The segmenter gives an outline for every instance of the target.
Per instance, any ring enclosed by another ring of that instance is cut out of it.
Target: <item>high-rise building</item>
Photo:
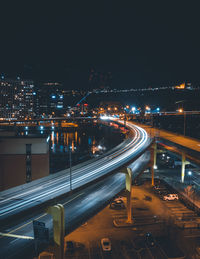
[[[63,114],[65,112],[64,107],[64,97],[61,84],[56,82],[47,82],[49,83],[44,83],[39,85],[36,92],[37,97],[36,98],[37,102],[36,100],[37,105],[36,110],[38,116],[48,116],[50,115],[55,116]]]
[[[33,81],[29,80],[23,80],[18,77],[16,80],[10,79],[6,79],[3,77],[1,77],[0,82],[0,118],[21,118],[30,117],[34,116],[34,85]]]

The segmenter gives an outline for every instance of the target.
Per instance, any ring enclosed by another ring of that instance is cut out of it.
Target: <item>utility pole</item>
[[[184,112],[184,135],[185,137],[186,129],[186,111],[182,111]]]
[[[72,190],[72,166],[71,153],[71,149],[72,147],[70,142],[69,151],[69,158],[70,172],[70,193]]]

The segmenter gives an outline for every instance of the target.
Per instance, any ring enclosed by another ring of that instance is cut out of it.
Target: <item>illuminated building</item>
[[[47,82],[49,83],[44,83],[40,85],[37,89],[37,95],[36,100],[37,98],[37,104],[36,111],[38,116],[43,116],[45,117],[50,115],[54,116],[58,116],[64,114],[64,97],[61,84],[56,82]]]
[[[185,87],[185,83],[183,83],[179,85],[174,87],[177,89],[185,89],[186,85]]]
[[[23,80],[18,77],[16,80],[10,79],[4,79],[4,77],[3,76],[0,80],[0,118],[19,118],[30,117],[34,116],[34,85],[33,81],[27,80]]]

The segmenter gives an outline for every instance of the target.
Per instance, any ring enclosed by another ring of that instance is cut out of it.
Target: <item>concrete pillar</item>
[[[52,215],[53,221],[54,240],[55,246],[55,258],[58,259],[64,259],[64,244],[65,226],[64,209],[63,205],[59,204],[57,204],[57,205],[49,207],[47,210],[47,213]]]
[[[152,184],[153,187],[154,185],[154,166],[152,166],[151,169],[151,174],[152,180],[151,178]]]
[[[152,184],[153,187],[154,185],[154,170],[157,169],[157,144],[158,143],[154,142],[150,149],[151,155],[151,160],[149,165],[150,167],[152,179],[151,178]]]
[[[127,223],[132,223],[133,219],[132,221],[132,207],[131,198],[132,182],[132,170],[129,168],[127,168],[126,177],[126,183],[127,199]]]
[[[181,176],[181,182],[184,183],[185,171],[186,158],[185,157],[185,152],[182,152],[182,161]]]

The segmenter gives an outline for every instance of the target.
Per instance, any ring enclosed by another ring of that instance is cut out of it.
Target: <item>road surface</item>
[[[107,177],[99,182],[79,191],[69,197],[58,201],[65,207],[65,220],[66,234],[70,232],[86,221],[104,207],[114,196],[125,188],[125,174],[121,173],[117,173]],[[51,216],[45,213],[34,214],[29,215],[25,218],[21,218],[20,222],[15,221],[11,222],[9,226],[0,226],[0,259],[9,259],[13,258],[28,259],[33,257],[35,250],[33,236],[33,220],[37,220],[45,223],[46,227],[49,227],[51,239],[52,241],[52,221]],[[129,166],[133,172],[133,177],[137,175],[147,164],[149,162],[150,156],[149,152],[146,152],[139,158]],[[21,238],[17,237],[21,234]]]
[[[7,219],[11,216],[24,212],[24,211],[46,202],[62,195],[70,191],[70,174],[65,173],[65,169],[62,175],[56,176],[47,180],[40,183],[37,180],[37,184],[31,186],[31,187],[20,190],[14,188],[9,191],[1,192],[0,197],[0,221]],[[134,134],[133,138],[131,138],[129,142],[125,142],[124,146],[121,147],[121,149],[113,153],[103,157],[90,164],[84,166],[73,171],[72,178],[72,189],[74,190],[91,182],[101,177],[106,175],[115,170],[121,166],[132,160],[139,155],[143,153],[150,143],[150,141],[147,132],[143,129],[128,122],[127,125]]]

